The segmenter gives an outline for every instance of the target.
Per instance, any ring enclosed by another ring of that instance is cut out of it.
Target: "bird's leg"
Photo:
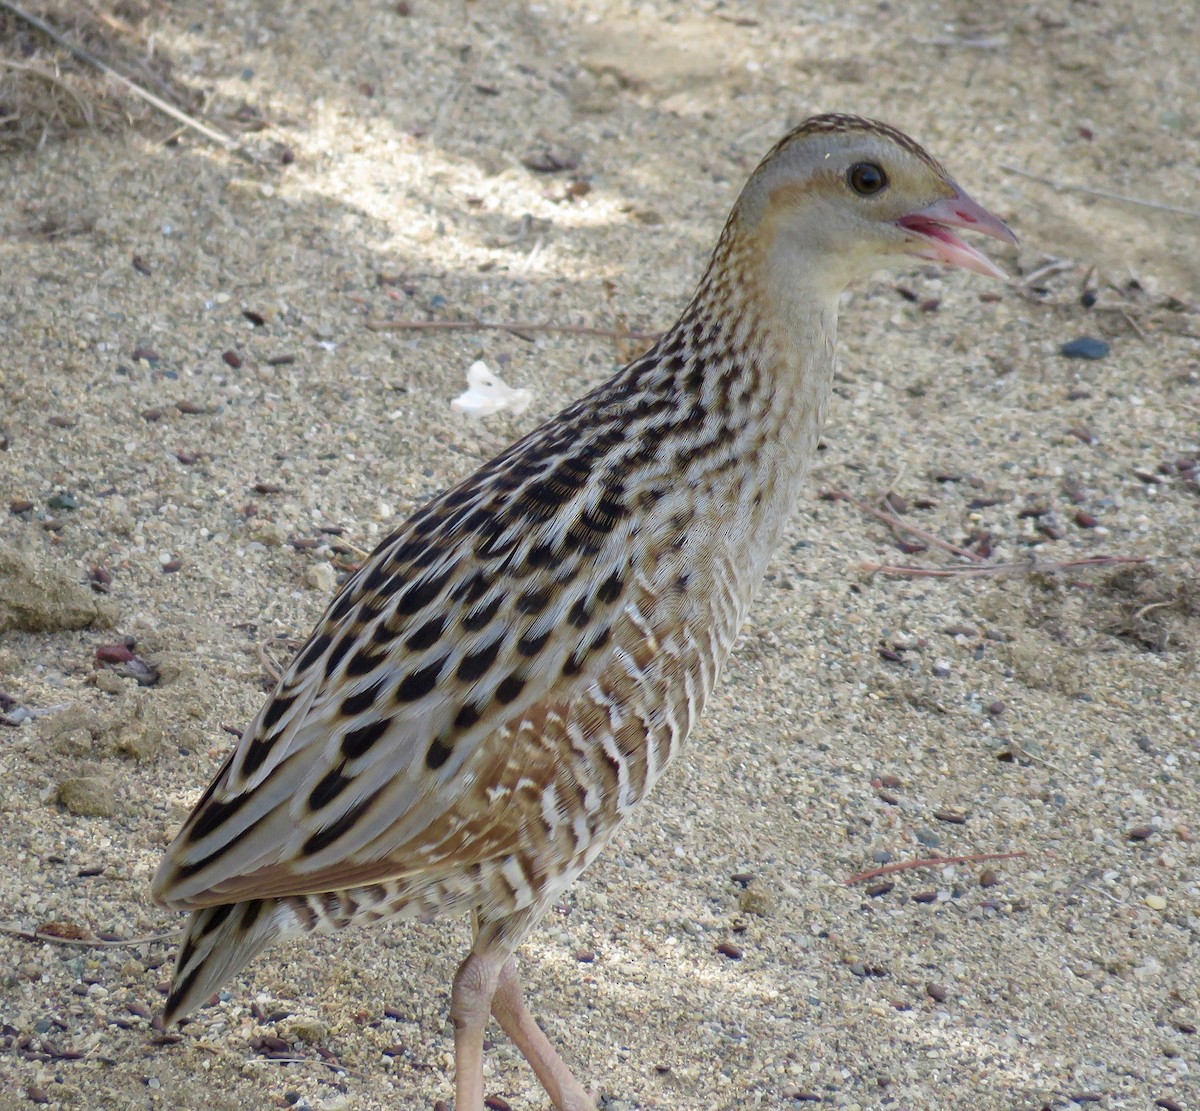
[[[508,953],[471,952],[460,966],[453,980],[450,1014],[454,1024],[455,1056],[456,1111],[483,1111],[483,1040],[501,970]]]
[[[525,1005],[515,958],[510,956],[501,967],[491,1006],[492,1014],[532,1067],[557,1111],[596,1111],[596,1102],[582,1088]]]

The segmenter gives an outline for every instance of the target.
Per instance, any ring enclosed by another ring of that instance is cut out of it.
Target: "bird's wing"
[[[154,896],[164,905],[191,909],[228,900],[240,877],[286,872],[292,895],[329,889],[329,868],[341,864],[349,874],[367,871],[401,845],[411,844],[472,785],[472,758],[487,739],[552,695],[562,697],[593,676],[613,646],[611,632],[627,587],[630,517],[611,489],[591,475],[577,438],[597,435],[595,421],[582,433],[568,417],[583,409],[577,405],[429,504],[381,544],[335,599],[169,848],[154,880]]]

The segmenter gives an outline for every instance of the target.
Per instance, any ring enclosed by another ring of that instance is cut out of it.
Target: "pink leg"
[[[492,1015],[531,1065],[557,1111],[596,1111],[596,1101],[583,1090],[526,1007],[519,981],[515,958],[509,957],[499,971],[491,1004]]]
[[[455,1052],[456,1111],[484,1111],[483,1066],[483,1040],[499,978],[506,954],[499,955],[471,953],[460,966],[453,981],[450,1011],[454,1026]]]

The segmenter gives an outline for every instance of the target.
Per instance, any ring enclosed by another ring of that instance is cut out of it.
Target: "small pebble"
[[[322,1041],[328,1036],[328,1027],[318,1019],[298,1016],[290,1019],[283,1027],[281,1033],[286,1037],[293,1040],[299,1040],[312,1045]]]
[[[1110,353],[1110,345],[1104,341],[1093,337],[1084,336],[1062,344],[1059,353],[1068,358],[1095,360],[1103,358]]]
[[[1144,897],[1144,902],[1147,907],[1156,911],[1162,911],[1166,909],[1167,905],[1167,900],[1162,895],[1152,894]]]
[[[737,946],[729,942],[723,942],[716,947],[716,951],[720,954],[732,960],[741,960],[743,956],[743,951]]]
[[[335,588],[337,579],[335,569],[327,562],[313,563],[306,569],[304,575],[305,584],[311,588],[323,593],[330,593]]]
[[[743,890],[738,896],[738,907],[742,913],[754,915],[761,917],[769,917],[777,910],[778,900],[772,891],[760,881],[756,881]]]
[[[930,998],[937,1002],[944,1002],[948,996],[948,989],[942,984],[930,982],[926,984],[926,991]]]
[[[1000,879],[998,875],[994,870],[988,868],[983,870],[979,877],[979,885],[983,888],[988,888],[996,886],[1000,883]]]
[[[71,813],[82,816],[110,817],[116,812],[115,785],[109,778],[101,776],[79,776],[62,780],[59,786],[58,793],[59,802]]]
[[[249,532],[252,539],[269,547],[278,547],[286,543],[288,537],[287,530],[281,525],[264,517],[254,518],[250,527]]]

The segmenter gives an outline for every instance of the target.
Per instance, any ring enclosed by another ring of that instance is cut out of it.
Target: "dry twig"
[[[1033,286],[1043,279],[1057,273],[1069,271],[1075,268],[1078,264],[1073,260],[1057,258],[1051,258],[1045,263],[1020,279],[1022,284],[1026,286]]]
[[[166,115],[233,153],[252,161],[253,157],[244,147],[231,137],[204,123],[147,90],[123,75],[87,51],[73,43],[44,20],[24,10],[10,0],[0,0],[0,7],[37,29],[80,61],[95,68],[122,85],[131,93]]]
[[[15,937],[23,940],[86,948],[109,948],[129,947],[175,940],[178,936],[178,931],[131,939],[72,938],[58,936],[54,934],[4,925],[0,925],[0,934]]]
[[[854,875],[844,881],[847,887],[872,879],[906,870],[941,867],[946,865],[979,863],[1017,858],[1029,855],[1025,850],[1005,853],[995,853],[929,858],[897,862]]]
[[[1000,164],[1000,168],[1006,171],[1043,184],[1059,192],[1070,191],[1100,198],[1190,217],[1200,219],[1200,210],[1187,208],[1120,194],[1115,192],[1062,182],[1032,172],[1013,164]]]
[[[469,321],[390,321],[366,320],[366,327],[372,331],[468,331],[491,330],[505,331],[517,334],[534,332],[590,336],[618,339],[633,339],[650,342],[657,340],[662,333],[656,332],[643,332],[578,325],[562,325],[543,323]]]
[[[289,650],[288,664],[291,658],[304,642],[300,639],[283,636],[269,636],[257,646],[257,655],[260,663],[273,683],[277,683],[282,676],[286,665],[280,666],[270,657],[270,649],[276,645],[282,645]]]
[[[1141,564],[1149,562],[1149,557],[1126,557],[1105,555],[1074,560],[1014,562],[990,564],[959,565],[944,567],[932,567],[905,565],[895,565],[867,562],[861,564],[862,569],[871,574],[881,573],[902,577],[954,577],[961,576],[1052,573],[1070,570],[1129,564]]]
[[[896,532],[903,531],[930,544],[976,563],[982,562],[983,557],[979,554],[952,544],[929,532],[908,523],[899,517],[876,508],[867,503],[855,498],[846,491],[835,490],[826,492],[820,496],[827,500],[845,501],[853,505],[861,511],[875,517],[887,524]],[[964,567],[959,570],[969,570]]]

